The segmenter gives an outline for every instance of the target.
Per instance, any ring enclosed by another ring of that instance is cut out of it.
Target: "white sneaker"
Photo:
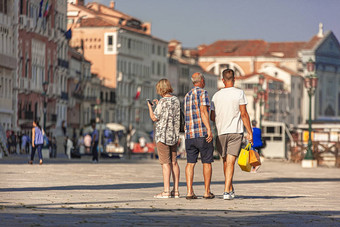
[[[235,193],[234,190],[229,193],[232,199],[236,198],[235,197]]]
[[[223,195],[223,199],[226,200],[231,200],[235,197],[232,197],[231,192],[230,193],[224,192]]]

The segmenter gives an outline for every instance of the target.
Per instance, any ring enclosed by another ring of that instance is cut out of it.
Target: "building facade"
[[[315,121],[322,121],[339,122],[339,65],[339,42],[332,32],[323,33],[322,25],[320,25],[318,34],[314,36],[307,42],[268,42],[261,40],[247,40],[231,41],[225,40],[217,41],[210,45],[203,45],[199,47],[199,63],[205,70],[221,76],[221,72],[227,68],[233,69],[240,81],[246,81],[247,75],[264,73],[285,82],[283,87],[273,89],[268,86],[266,92],[269,97],[273,96],[277,99],[272,103],[265,103],[264,120],[276,120],[283,121],[293,127],[306,122],[308,118],[308,95],[303,83],[304,78],[307,74],[306,63],[310,59],[316,62],[316,74],[319,79],[319,84],[315,95],[312,102],[312,119]],[[284,102],[288,105],[285,109],[281,109],[277,106],[273,109],[273,105],[285,105]],[[218,86],[222,86],[221,80]],[[265,102],[269,102],[268,98]]]
[[[150,33],[151,29],[151,25],[116,10],[112,1],[110,7],[97,3],[90,3],[85,6],[82,4],[68,4],[68,27],[72,29],[72,38],[70,44],[73,48],[78,48],[84,51],[84,56],[92,62],[92,73],[97,74],[102,81],[102,83],[107,89],[106,93],[110,97],[114,95],[116,97],[103,100],[120,100],[116,103],[115,110],[105,107],[104,114],[104,120],[120,123],[127,127],[131,125],[143,131],[152,131],[152,123],[148,115],[148,111],[145,99],[148,98],[152,99],[157,97],[155,90],[155,85],[158,80],[165,77],[168,71],[167,52],[167,42],[154,37]]]
[[[62,0],[58,1],[54,0],[50,1],[32,0],[31,1],[21,0],[19,6],[19,17],[18,60],[18,90],[19,94],[18,103],[18,124],[21,129],[26,129],[31,127],[32,119],[40,119],[40,124],[46,126],[47,131],[54,128],[67,118],[67,72],[68,68],[67,41],[64,35],[66,28],[66,0]]]
[[[17,26],[18,16],[18,0],[9,1],[5,0],[0,0],[0,124],[4,130],[18,130],[17,125],[17,118],[16,114],[17,108],[16,104],[18,91],[17,90],[18,84],[16,79],[17,77],[17,62],[18,60],[17,55],[18,25]]]
[[[196,72],[201,72],[205,77],[205,88],[208,92],[210,99],[217,90],[217,86],[218,76],[212,73],[204,71],[198,63],[198,58],[195,54],[196,50],[186,49],[183,48],[181,42],[175,40],[171,40],[168,45],[169,67],[168,78],[172,85],[174,89],[174,94],[176,94],[181,102],[182,104],[186,94],[193,86],[191,79],[191,75]]]

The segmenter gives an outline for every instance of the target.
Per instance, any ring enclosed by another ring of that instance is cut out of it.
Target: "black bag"
[[[185,132],[185,116],[183,111],[182,110],[181,108],[180,111],[180,130],[178,131],[182,132]]]

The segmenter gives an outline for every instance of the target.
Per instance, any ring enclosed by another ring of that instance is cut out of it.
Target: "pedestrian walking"
[[[27,155],[27,143],[29,143],[29,138],[25,133],[22,135],[21,144],[22,142],[21,147],[21,153],[24,154],[26,153]]]
[[[223,198],[228,200],[235,198],[235,193],[232,182],[233,178],[235,161],[239,154],[243,137],[244,125],[247,131],[247,138],[251,143],[253,142],[252,133],[249,116],[246,108],[247,100],[243,90],[234,87],[235,80],[234,71],[230,69],[225,69],[222,74],[222,80],[225,86],[225,87],[214,94],[212,101],[211,120],[215,122],[216,124],[218,135],[216,143],[217,150],[223,159],[223,167],[225,178],[225,187],[223,195]]]
[[[57,145],[56,138],[57,137],[53,136],[51,142],[51,156],[52,158],[56,158],[57,154]]]
[[[39,126],[39,121],[35,120],[34,119],[32,126],[33,124],[32,133],[32,146],[31,159],[29,162],[29,164],[33,164],[33,163],[35,152],[36,150],[38,153],[39,159],[39,163],[40,165],[43,164],[42,149],[44,142],[43,138],[44,134],[44,132],[40,125]]]
[[[71,160],[71,150],[73,147],[73,143],[71,139],[67,136],[66,139],[66,144],[67,150],[66,154],[69,160],[70,158]]]
[[[152,121],[156,122],[155,136],[155,140],[159,158],[159,161],[162,166],[164,189],[162,192],[154,196],[154,198],[168,198],[172,197],[179,198],[179,181],[180,169],[177,160],[177,145],[179,137],[180,117],[180,104],[179,100],[176,96],[172,95],[173,89],[170,83],[167,79],[161,79],[156,85],[156,92],[162,97],[159,101],[156,99],[151,102],[156,104],[155,110],[153,111],[151,103],[147,102],[150,117]],[[172,173],[174,185],[172,190],[170,193],[170,179]]]
[[[91,124],[93,130],[91,138],[92,144],[91,143],[92,153],[92,157],[93,155],[92,159],[93,163],[97,163],[98,161],[98,148],[99,134],[97,129],[96,128],[96,123],[94,120]]]
[[[186,95],[184,99],[185,121],[185,142],[187,157],[186,173],[187,189],[187,194],[186,199],[197,199],[193,189],[193,184],[194,168],[198,158],[199,152],[201,156],[201,161],[203,164],[203,171],[205,186],[205,192],[203,197],[207,199],[212,199],[216,196],[210,191],[210,186],[212,173],[213,151],[214,151],[212,139],[212,133],[209,120],[209,114],[210,102],[207,91],[203,89],[205,86],[205,77],[200,73],[195,73],[190,77],[194,86]]]

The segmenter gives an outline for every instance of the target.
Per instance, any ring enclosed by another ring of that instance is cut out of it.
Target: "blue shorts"
[[[214,161],[213,158],[213,153],[214,149],[212,140],[210,143],[206,142],[206,138],[204,137],[199,137],[201,138],[186,139],[185,142],[187,157],[187,163],[196,163],[198,158],[198,155],[200,152],[201,156],[201,162],[204,163],[211,163]]]

